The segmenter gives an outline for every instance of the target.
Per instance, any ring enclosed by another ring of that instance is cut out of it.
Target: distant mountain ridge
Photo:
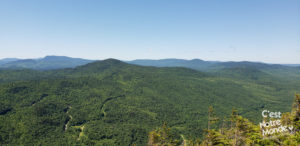
[[[297,64],[293,65],[275,64],[270,64],[258,62],[241,61],[239,62],[230,61],[226,62],[214,61],[206,61],[198,59],[187,60],[181,59],[163,59],[159,60],[137,59],[139,60],[127,61],[127,63],[138,65],[146,66],[165,67],[185,67],[197,70],[204,71],[217,71],[225,68],[242,67],[252,67],[261,69],[274,68],[272,69],[279,68],[297,67]]]
[[[72,68],[89,63],[94,61],[95,60],[90,60],[78,58],[74,58],[63,56],[47,56],[43,58],[33,59],[18,59],[14,58],[10,59],[4,59],[0,60],[0,68],[13,69],[20,69],[24,68],[25,69],[44,70],[59,69],[68,68]]]
[[[0,65],[6,64],[7,63],[19,60],[18,58],[3,58],[5,59],[0,59]]]
[[[165,67],[184,67],[193,69],[201,71],[219,71],[226,68],[245,67],[252,67],[260,69],[277,69],[296,68],[300,68],[300,65],[296,64],[270,64],[258,62],[240,61],[241,62],[228,61],[230,62],[212,61],[206,61],[199,59],[186,60],[184,59],[176,59],[170,58],[172,59],[162,59],[158,60],[144,59],[140,59],[129,61],[122,61],[131,64],[144,66]],[[30,59],[7,58],[0,60],[0,68],[11,69],[25,69],[44,70],[59,69],[68,68],[72,68],[90,63],[97,60],[90,60],[78,58],[73,58],[65,56],[45,56],[44,58]]]
[[[160,60],[139,60],[127,61],[127,63],[138,65],[147,66],[165,67],[185,67],[200,70],[204,70],[208,68],[213,64],[217,63],[219,62],[207,61],[206,61],[198,59],[189,60],[179,59],[162,59]]]

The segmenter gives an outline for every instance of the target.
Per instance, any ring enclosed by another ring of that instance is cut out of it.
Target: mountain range
[[[246,61],[236,62],[207,61],[202,60],[198,59],[187,60],[181,59],[162,59],[158,60],[142,59],[136,59],[138,60],[127,61],[123,61],[130,64],[146,66],[165,67],[184,67],[198,70],[203,71],[214,71],[230,67],[238,67],[245,66],[250,67],[271,68],[269,67],[275,68],[279,68],[284,66],[287,67],[300,67],[300,64],[270,64],[255,62],[250,62]],[[25,69],[44,70],[59,69],[68,68],[72,68],[89,63],[96,61],[97,60],[92,60],[77,58],[73,58],[65,56],[45,56],[44,58],[30,59],[6,58],[0,60],[0,68],[11,69]]]
[[[152,64],[147,63],[136,65],[113,59],[95,61],[74,67],[52,70],[48,68],[39,67],[31,69],[0,69],[0,145],[127,145],[146,145],[149,133],[166,122],[172,129],[171,133],[176,136],[181,135],[188,139],[200,138],[207,127],[208,115],[208,109],[210,105],[215,107],[217,116],[226,121],[224,115],[230,114],[233,109],[237,109],[239,114],[244,116],[256,123],[262,120],[260,114],[263,109],[285,112],[290,111],[294,93],[299,92],[300,86],[299,68],[286,66],[247,62],[207,62],[200,60],[167,60],[162,66],[171,65],[167,67],[158,67]],[[186,65],[176,67],[175,63]],[[52,58],[46,57],[46,61]],[[67,59],[62,56],[62,60]]]

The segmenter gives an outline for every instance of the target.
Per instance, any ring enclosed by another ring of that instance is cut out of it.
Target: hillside
[[[129,64],[113,59],[98,61],[74,68],[47,71],[25,70],[0,70],[0,127],[0,145],[7,145],[73,145],[77,144],[96,145],[145,145],[148,140],[148,133],[165,122],[173,129],[171,133],[182,134],[186,139],[199,138],[203,133],[203,129],[207,128],[207,110],[210,104],[214,106],[220,118],[231,113],[232,108],[238,109],[241,114],[256,123],[261,120],[257,115],[262,109],[279,110],[283,112],[290,111],[293,94],[299,90],[299,81],[289,83],[283,82],[276,76],[253,69],[254,79],[251,74],[246,80],[244,77],[248,71],[242,70],[233,71],[236,77],[231,77],[232,73],[226,72],[218,74],[201,72],[191,69],[179,67],[167,67],[163,68],[138,66]],[[261,84],[262,80],[268,80],[268,84]],[[26,79],[21,78],[26,74]]]

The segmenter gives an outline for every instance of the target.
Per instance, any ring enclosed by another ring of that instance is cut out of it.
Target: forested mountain
[[[188,139],[202,138],[207,125],[208,117],[208,109],[210,105],[215,107],[216,115],[221,119],[232,112],[233,108],[237,109],[240,115],[250,119],[254,123],[261,121],[260,113],[262,109],[277,110],[284,112],[290,111],[294,93],[299,92],[300,81],[295,74],[284,74],[291,75],[289,79],[256,68],[240,67],[234,67],[235,69],[223,69],[216,73],[202,72],[191,69],[179,67],[147,67],[128,64],[114,59],[109,59],[102,61],[98,61],[74,68],[42,71],[34,70],[0,70],[0,145],[81,145],[144,145],[148,143],[149,133],[166,122],[171,129],[171,133],[181,142],[181,135]]]
[[[0,68],[13,69],[28,69],[43,70],[58,69],[67,68],[71,68],[93,62],[93,60],[89,60],[77,58],[73,58],[62,56],[46,56],[46,57],[39,59],[8,59],[0,60]]]
[[[270,75],[275,78],[274,80],[282,79],[286,81],[292,82],[300,80],[300,68],[297,64],[293,65],[269,64],[257,62],[251,62],[247,61],[237,62],[229,61],[231,62],[208,61],[205,61],[197,59],[190,60],[176,59],[163,59],[159,60],[139,60],[127,61],[127,63],[144,66],[168,67],[184,67],[189,68],[216,75],[230,77],[231,75],[234,80],[237,76],[240,79],[244,78],[248,78],[251,76],[255,81],[255,78],[265,78],[261,76],[268,76]]]

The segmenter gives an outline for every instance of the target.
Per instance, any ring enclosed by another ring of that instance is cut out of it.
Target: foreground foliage
[[[231,145],[235,146],[242,145],[274,145],[297,146],[300,144],[300,94],[296,95],[294,104],[291,112],[283,115],[281,119],[281,123],[293,125],[294,129],[292,133],[288,132],[278,133],[273,135],[265,136],[262,135],[262,131],[259,126],[254,124],[247,119],[242,117],[243,116],[238,115],[236,110],[233,110],[231,115],[229,119],[229,123],[224,128],[223,124],[222,127],[214,129],[207,129],[206,132],[207,133],[202,140],[198,139],[194,140],[188,140],[188,142],[185,142],[181,139],[176,139],[174,138],[170,140],[170,135],[165,131],[170,131],[170,128],[167,128],[165,125],[160,129],[150,132],[148,145],[180,145],[180,144],[176,143],[172,143],[169,141],[182,141],[181,145],[185,145],[187,144],[193,146],[222,145],[220,146],[227,145]]]

